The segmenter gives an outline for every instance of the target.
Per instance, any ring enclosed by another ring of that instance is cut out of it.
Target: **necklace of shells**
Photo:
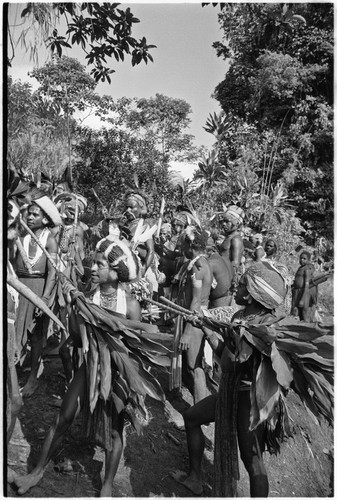
[[[107,309],[114,309],[116,308],[112,306],[115,306],[117,302],[117,290],[112,290],[114,291],[106,293],[101,290],[100,291],[100,306]]]

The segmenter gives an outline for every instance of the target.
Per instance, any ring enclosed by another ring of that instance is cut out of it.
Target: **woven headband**
[[[146,202],[144,198],[140,195],[136,193],[135,193],[128,195],[128,199],[133,198],[137,200],[139,204],[140,202],[142,206],[147,204],[146,203]]]

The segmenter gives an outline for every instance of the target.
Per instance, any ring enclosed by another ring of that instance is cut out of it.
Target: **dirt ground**
[[[168,390],[168,374],[157,374],[167,395],[167,406],[148,398],[147,405],[153,418],[140,438],[129,424],[125,429],[125,447],[122,459],[115,479],[113,497],[187,497],[192,495],[188,490],[170,477],[170,472],[177,469],[188,470],[188,458],[185,431],[180,428],[182,424],[181,412],[192,403],[191,395],[183,388],[183,400],[174,400]],[[323,421],[320,426],[314,423],[295,394],[291,392],[288,397],[289,412],[295,431],[294,437],[285,442],[279,456],[264,455],[269,476],[271,497],[324,497],[333,496],[333,430]],[[54,460],[50,462],[41,482],[28,492],[24,497],[99,497],[104,468],[104,454],[102,449],[81,439],[81,417],[78,417],[67,433],[62,446]],[[8,464],[16,473],[23,475],[32,469],[46,433],[58,412],[55,401],[63,396],[66,387],[60,358],[46,358],[38,389],[32,397],[26,399],[7,450]],[[212,495],[214,424],[204,427],[206,446],[203,465],[204,471],[204,497]],[[249,486],[248,475],[240,462],[240,480],[238,484],[238,497],[249,497]],[[168,347],[172,338],[169,333],[158,334]],[[18,496],[12,485],[7,485],[6,496],[13,497]],[[27,372],[19,370],[20,386],[25,383]],[[70,467],[68,472],[61,470],[65,460]]]

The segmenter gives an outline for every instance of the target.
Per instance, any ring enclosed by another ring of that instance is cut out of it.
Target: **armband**
[[[194,288],[202,288],[202,280],[196,279],[195,274],[195,272],[191,277],[192,284]]]

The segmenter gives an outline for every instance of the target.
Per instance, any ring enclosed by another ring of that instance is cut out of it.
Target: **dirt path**
[[[128,424],[125,430],[125,447],[114,485],[114,497],[147,497],[151,496],[170,497],[190,497],[189,491],[169,477],[170,471],[189,468],[185,432],[177,427],[182,423],[180,412],[191,404],[192,400],[187,390],[183,390],[183,400],[177,401],[171,399],[168,389],[168,376],[160,374],[160,380],[168,397],[167,407],[148,398],[147,404],[153,418],[140,438]],[[331,450],[333,443],[333,430],[325,424],[315,425],[296,396],[291,393],[288,398],[290,415],[295,427],[295,436],[284,444],[279,456],[264,455],[269,476],[271,497],[323,497],[332,496],[332,476],[333,468]],[[81,439],[81,416],[67,433],[60,452],[49,465],[40,483],[28,492],[24,497],[92,497],[99,496],[103,471],[103,450]],[[62,397],[64,393],[64,380],[60,361],[57,357],[46,363],[37,392],[25,402],[8,448],[8,464],[19,474],[24,474],[31,469],[49,426],[54,420],[59,408],[54,407],[55,395]],[[206,448],[204,458],[204,497],[211,496],[214,431],[214,423],[204,428],[206,439]],[[240,479],[238,487],[238,497],[249,496],[248,476],[240,462]],[[65,458],[73,469],[67,472],[59,470]],[[7,494],[11,497],[18,495],[9,484]],[[20,372],[21,386],[27,377],[27,373]]]

